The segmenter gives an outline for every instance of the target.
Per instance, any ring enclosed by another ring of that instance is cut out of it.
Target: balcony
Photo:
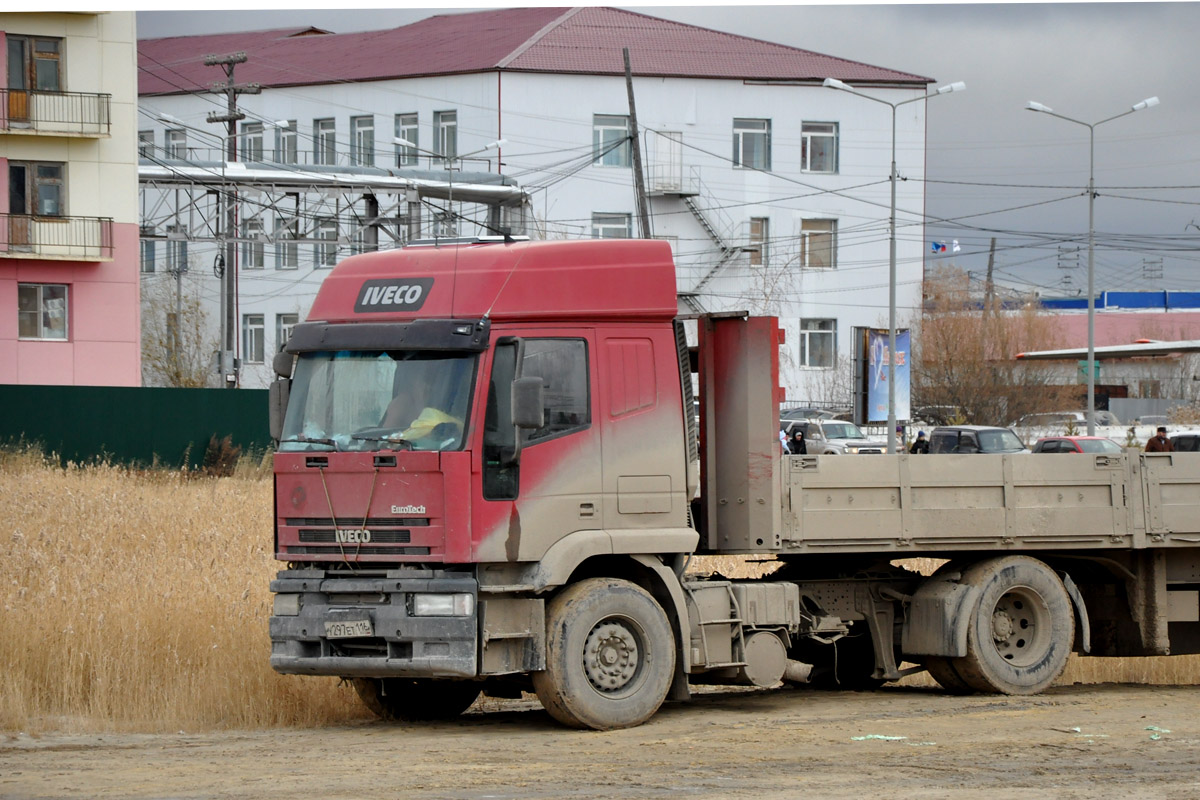
[[[55,217],[9,214],[0,214],[0,258],[85,261],[107,261],[113,259],[113,220],[109,218],[81,217]]]
[[[101,138],[110,136],[111,122],[110,109],[111,95],[73,92],[41,92],[12,89],[0,89],[3,99],[0,109],[0,134]]]

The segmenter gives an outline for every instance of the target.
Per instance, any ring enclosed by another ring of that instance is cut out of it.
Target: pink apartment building
[[[6,13],[0,16],[0,47],[3,51],[3,96],[0,102],[0,383],[31,384],[140,386],[138,191],[136,139],[136,37],[133,11],[70,13]]]

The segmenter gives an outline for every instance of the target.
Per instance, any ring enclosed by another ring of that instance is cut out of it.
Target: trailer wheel
[[[470,707],[480,693],[482,686],[479,682],[467,681],[385,678],[355,678],[350,681],[364,705],[379,717],[386,720],[415,722],[448,719],[456,717]]]
[[[957,670],[957,663],[962,659],[939,656],[927,656],[924,661],[924,666],[932,678],[948,693],[958,695],[965,695],[974,693],[975,689],[963,679]]]
[[[963,575],[963,582],[980,588],[980,596],[968,626],[967,656],[955,660],[954,668],[966,684],[978,691],[1019,695],[1036,694],[1051,684],[1065,668],[1074,640],[1074,613],[1071,601],[1059,577],[1044,562],[1025,556],[1009,556],[983,561],[968,568]]]
[[[592,578],[569,587],[552,600],[547,608],[546,670],[533,673],[533,685],[540,701],[554,719],[570,727],[606,730],[640,725],[656,712],[664,700],[671,685],[675,664],[675,643],[666,614],[650,594],[634,584],[618,579]]]

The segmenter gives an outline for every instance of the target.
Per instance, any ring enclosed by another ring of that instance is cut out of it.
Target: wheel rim
[[[592,687],[605,696],[620,697],[634,690],[642,673],[643,657],[645,651],[644,636],[640,628],[631,619],[610,617],[600,621],[590,631],[585,644],[583,661],[585,674]]]
[[[999,600],[992,611],[991,626],[992,640],[998,654],[1005,662],[1017,667],[1027,667],[1035,665],[1045,657],[1052,640],[1051,622],[1048,608],[1042,597],[1029,586],[1011,587]]]

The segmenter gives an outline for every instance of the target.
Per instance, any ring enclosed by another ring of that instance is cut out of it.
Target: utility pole
[[[648,201],[645,188],[640,145],[640,137],[635,107],[629,48],[623,48],[624,65],[630,115],[630,133],[632,140],[632,153],[636,203],[639,219],[640,238],[652,238],[648,213]]]
[[[994,301],[994,291],[993,272],[996,241],[996,237],[991,237],[989,256],[987,266],[985,288],[985,309],[984,313],[985,319],[988,315],[995,316]]]
[[[220,276],[222,280],[221,299],[221,341],[220,368],[226,388],[236,388],[238,384],[238,372],[236,358],[236,255],[237,197],[234,184],[229,183],[220,195],[223,199],[225,223],[224,228],[225,254]],[[260,84],[237,84],[234,80],[234,69],[236,64],[248,61],[245,51],[228,55],[208,55],[203,59],[206,66],[222,66],[226,74],[226,82],[213,84],[210,93],[226,94],[228,108],[224,114],[211,113],[206,117],[209,123],[226,122],[226,164],[231,164],[237,161],[236,130],[237,122],[245,118],[245,114],[238,111],[237,98],[239,94],[260,94]]]

